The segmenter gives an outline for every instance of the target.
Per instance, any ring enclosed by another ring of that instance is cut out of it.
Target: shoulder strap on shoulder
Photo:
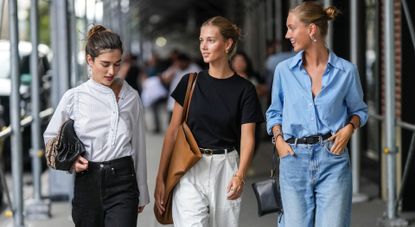
[[[183,122],[187,121],[189,110],[189,108],[192,96],[196,82],[198,74],[196,73],[190,73],[189,76],[187,87],[186,94],[183,106],[183,113],[186,113],[182,115],[182,122]]]

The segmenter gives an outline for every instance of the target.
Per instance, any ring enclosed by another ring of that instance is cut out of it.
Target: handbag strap
[[[273,178],[279,175],[279,158],[276,154],[277,150],[276,151],[275,145],[273,151],[272,166],[270,176]]]
[[[190,104],[193,93],[195,86],[198,74],[196,73],[190,73],[189,76],[187,87],[186,94],[183,106],[183,113],[186,113],[183,115],[182,113],[182,122],[186,122],[187,120],[190,107]]]

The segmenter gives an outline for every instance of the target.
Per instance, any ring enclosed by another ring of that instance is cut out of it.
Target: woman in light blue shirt
[[[350,225],[352,190],[351,168],[348,151],[346,146],[354,131],[366,123],[367,119],[367,106],[363,100],[363,94],[357,69],[353,64],[337,56],[326,47],[325,38],[327,31],[328,20],[332,20],[338,15],[338,10],[334,7],[325,8],[314,2],[304,2],[291,10],[287,19],[287,32],[286,37],[292,43],[296,55],[282,62],[276,67],[272,89],[272,102],[266,114],[267,120],[267,132],[271,134],[280,158],[280,179],[281,193],[284,211],[281,221],[280,226],[293,227],[337,227]]]

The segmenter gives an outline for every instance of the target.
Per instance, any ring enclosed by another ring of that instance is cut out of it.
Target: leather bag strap
[[[191,100],[195,86],[198,74],[196,73],[190,73],[189,76],[188,82],[185,99],[184,101],[183,110],[184,116],[182,113],[182,122],[186,122],[188,117],[189,109]]]

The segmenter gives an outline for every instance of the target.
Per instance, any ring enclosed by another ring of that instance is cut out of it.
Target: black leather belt
[[[232,147],[233,148],[223,148],[225,149],[221,148],[218,149],[214,148],[216,149],[203,148],[199,148],[202,154],[213,155],[219,154],[223,154],[231,152],[236,149]]]
[[[316,135],[307,137],[297,138],[290,138],[286,140],[287,143],[294,144],[314,144],[325,140],[331,137],[332,136],[331,133],[326,133],[328,134],[320,135]]]
[[[88,170],[96,170],[101,169],[105,167],[112,167],[117,168],[121,167],[124,168],[129,166],[129,164],[133,164],[133,160],[131,156],[127,156],[120,158],[111,160],[109,161],[97,162],[89,161],[88,164]]]

